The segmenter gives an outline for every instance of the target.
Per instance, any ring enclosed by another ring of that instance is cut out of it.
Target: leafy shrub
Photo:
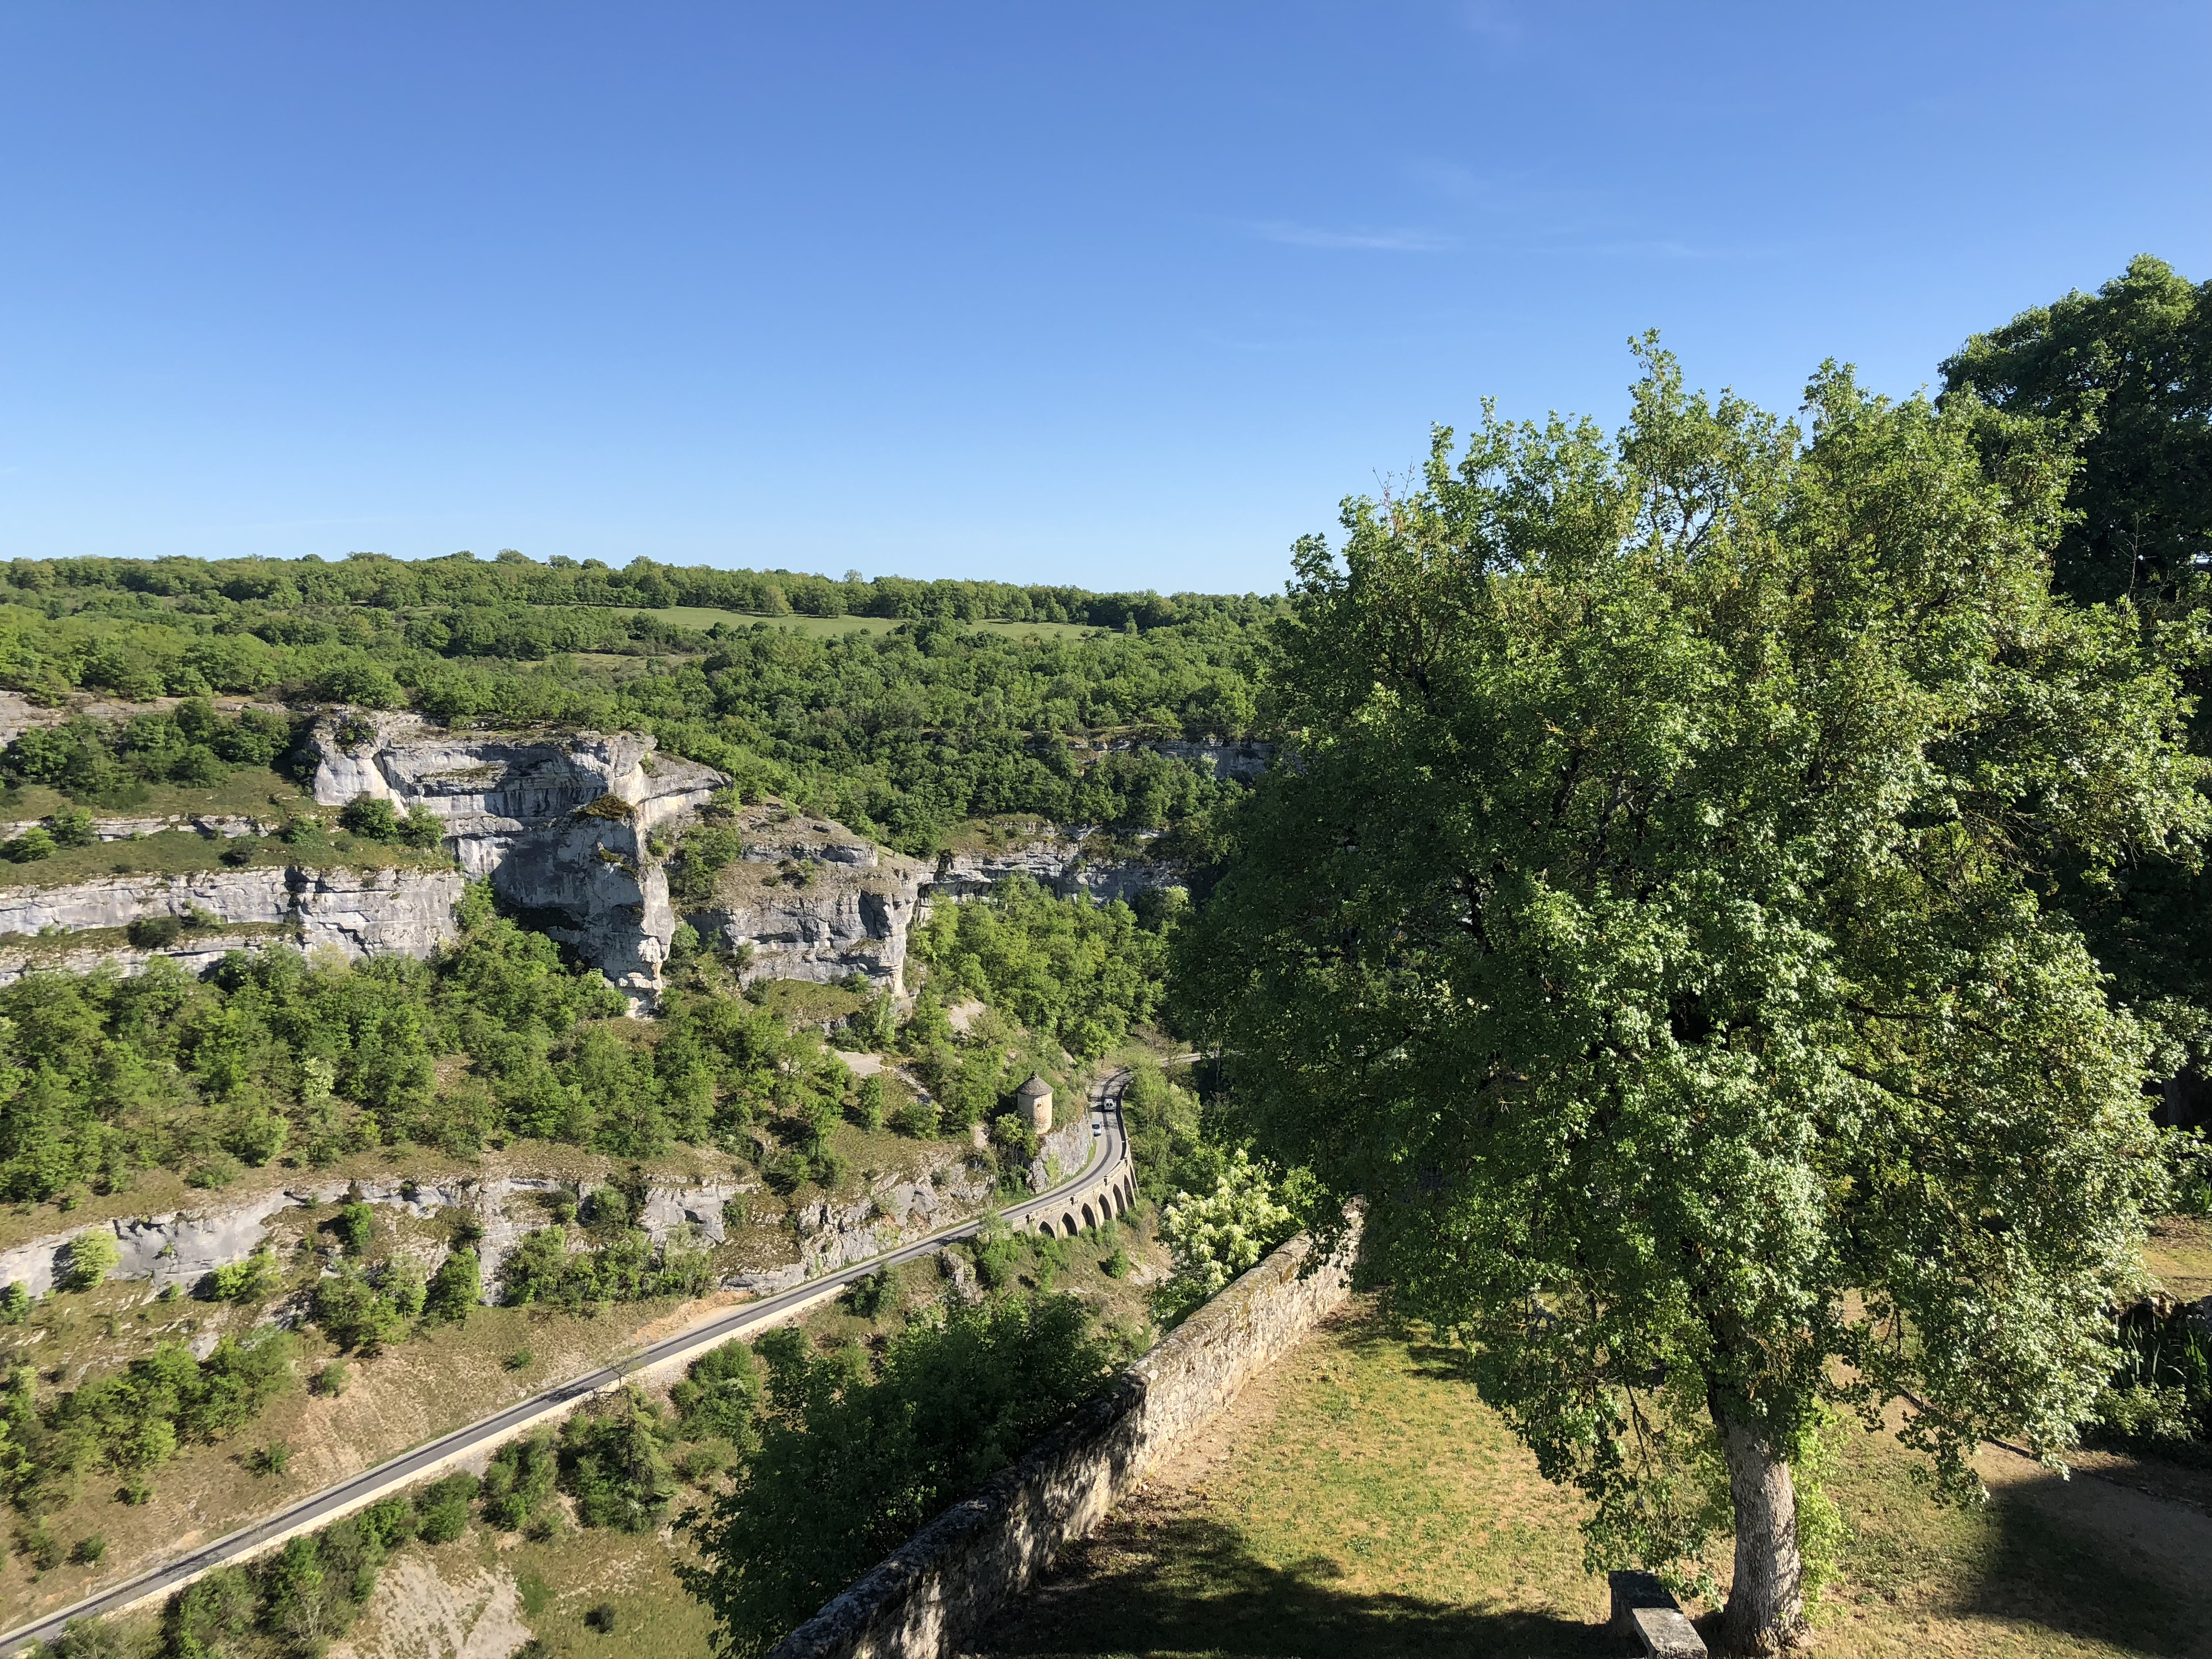
[[[504,1305],[552,1304],[577,1310],[605,1303],[635,1301],[665,1295],[696,1296],[711,1285],[713,1275],[709,1255],[672,1237],[656,1253],[648,1235],[634,1229],[620,1231],[600,1249],[572,1251],[566,1229],[556,1225],[527,1233],[501,1262],[501,1300]]]
[[[348,1262],[337,1273],[317,1282],[311,1300],[311,1317],[339,1349],[373,1358],[386,1345],[401,1340],[411,1313],[406,1304],[410,1288],[416,1312],[422,1304],[419,1268],[410,1285],[403,1273],[386,1289]]]
[[[665,1427],[657,1410],[633,1389],[604,1407],[588,1407],[572,1415],[563,1425],[559,1443],[561,1484],[576,1501],[578,1518],[586,1525],[635,1533],[656,1528],[665,1517],[677,1487],[665,1450]]]
[[[330,1230],[347,1255],[356,1257],[366,1255],[374,1242],[375,1218],[374,1207],[365,1202],[350,1200],[343,1206],[329,1224]]]
[[[1252,1161],[1240,1150],[1232,1157],[1209,1194],[1180,1194],[1170,1202],[1161,1220],[1160,1235],[1175,1264],[1175,1276],[1162,1289],[1163,1308],[1171,1317],[1211,1298],[1297,1230],[1295,1212],[1278,1197],[1269,1168]]]
[[[339,816],[340,827],[348,832],[368,839],[387,842],[397,841],[399,831],[399,816],[392,800],[361,793],[342,807]]]
[[[246,1568],[219,1565],[173,1595],[165,1608],[163,1621],[164,1653],[173,1659],[198,1659],[198,1656],[218,1653],[248,1633],[252,1628],[258,1599]]]
[[[450,1252],[431,1279],[424,1304],[425,1318],[434,1322],[463,1323],[480,1301],[482,1287],[480,1261],[475,1249],[464,1247]]]
[[[854,1099],[854,1114],[862,1127],[872,1132],[881,1130],[884,1125],[886,1097],[883,1078],[878,1074],[871,1074],[860,1079],[856,1087]]]
[[[71,1562],[78,1565],[94,1565],[103,1559],[108,1546],[103,1534],[94,1533],[80,1539],[71,1548],[69,1558]]]
[[[461,1536],[471,1517],[471,1505],[480,1486],[476,1477],[459,1472],[447,1476],[417,1493],[415,1499],[416,1535],[427,1544],[444,1543]]]
[[[592,1192],[585,1210],[586,1219],[592,1225],[619,1228],[627,1226],[631,1219],[631,1206],[628,1197],[617,1188],[603,1186]]]
[[[999,1290],[1009,1286],[1014,1280],[1022,1253],[1021,1243],[994,1213],[988,1215],[967,1244],[976,1269],[977,1278],[987,1290]]]
[[[2212,1337],[2190,1321],[2186,1311],[2142,1304],[2130,1310],[2117,1321],[2116,1334],[2121,1360],[2099,1398],[2089,1437],[2109,1445],[2212,1467]]]
[[[880,1270],[853,1281],[845,1291],[844,1299],[848,1309],[860,1318],[873,1320],[880,1315],[890,1298],[893,1284],[889,1272]]]
[[[763,1397],[763,1380],[750,1349],[742,1340],[731,1340],[690,1361],[684,1377],[672,1387],[669,1399],[677,1416],[677,1431],[688,1439],[717,1438],[742,1448],[752,1443],[756,1417]]]
[[[480,1492],[486,1522],[508,1532],[522,1529],[554,1493],[558,1474],[558,1453],[552,1436],[540,1434],[510,1443],[498,1449],[481,1481]]]
[[[53,836],[45,829],[33,827],[0,843],[0,857],[15,863],[28,863],[51,857],[57,849],[57,842]]]
[[[317,1370],[310,1384],[312,1391],[319,1395],[334,1398],[343,1395],[349,1386],[351,1379],[350,1369],[343,1359],[334,1359],[326,1363]]]
[[[242,1261],[216,1268],[209,1277],[209,1290],[213,1301],[247,1304],[263,1300],[276,1290],[283,1275],[272,1247],[264,1243]]]
[[[19,1527],[15,1538],[17,1548],[38,1574],[51,1571],[61,1564],[64,1557],[58,1539],[41,1522],[31,1521]]]
[[[681,906],[702,906],[713,901],[719,872],[744,855],[742,837],[733,824],[702,823],[685,834],[678,846],[671,876],[671,901]]]
[[[87,1291],[104,1282],[120,1261],[119,1249],[113,1233],[105,1228],[96,1227],[76,1236],[68,1245],[68,1262],[64,1279],[64,1288],[74,1291]]]
[[[127,925],[125,931],[128,942],[136,948],[151,951],[164,950],[176,944],[182,935],[185,927],[183,920],[176,916],[166,915],[137,918]]]

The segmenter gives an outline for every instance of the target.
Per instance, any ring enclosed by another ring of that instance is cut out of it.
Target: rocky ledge
[[[312,733],[319,760],[313,787],[318,804],[340,807],[362,797],[388,801],[399,811],[429,811],[445,822],[445,842],[467,876],[488,878],[499,895],[641,1002],[658,994],[676,922],[653,834],[702,805],[726,780],[709,768],[657,755],[655,738],[638,732],[462,733],[439,728],[413,715],[341,710],[319,719]]]
[[[118,876],[63,885],[0,888],[0,984],[45,967],[84,971],[105,961],[133,974],[155,955],[169,957],[191,969],[209,965],[230,948],[249,948],[276,938],[305,949],[331,949],[349,958],[391,953],[422,957],[454,933],[451,913],[465,884],[459,872],[403,867],[315,870],[297,867],[210,871],[172,877]],[[118,933],[137,921],[165,917],[202,924],[172,945],[155,950],[131,947],[125,938],[98,939],[102,930]]]
[[[904,994],[903,969],[908,931],[918,913],[930,866],[878,848],[837,823],[778,803],[768,802],[742,809],[735,825],[743,839],[743,855],[714,875],[711,898],[684,907],[684,918],[708,941],[744,955],[745,980],[784,979],[829,983],[858,974],[896,994]]]

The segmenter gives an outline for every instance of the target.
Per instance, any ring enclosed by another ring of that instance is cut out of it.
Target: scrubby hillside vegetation
[[[1139,1206],[1080,1240],[1022,1238],[989,1220],[961,1248],[860,1279],[803,1327],[708,1354],[672,1389],[629,1386],[559,1429],[177,1596],[141,1645],[169,1655],[304,1653],[391,1613],[403,1565],[472,1538],[555,1652],[653,1627],[629,1602],[544,1582],[616,1555],[686,1607],[688,1640],[753,1654],[1104,1383],[1115,1365],[1286,1237],[1364,1197],[1389,1337],[1431,1386],[1472,1381],[1553,1482],[1547,1536],[1583,1534],[1544,1574],[1638,1562],[1727,1611],[1713,1635],[1747,1651],[1790,1643],[1887,1544],[1843,1420],[1911,1401],[1905,1443],[1949,1497],[1972,1496],[1979,1436],[2184,1472],[2212,1466],[2203,1135],[2212,1032],[2204,720],[2212,551],[2207,293],[2142,260],[2119,280],[1968,342],[1939,401],[1888,402],[1824,369],[1799,429],[1735,398],[1697,395],[1652,346],[1627,429],[1485,423],[1462,452],[1443,433],[1417,490],[1345,507],[1343,543],[1304,540],[1284,600],[495,559],[19,561],[0,571],[0,685],[25,723],[0,756],[2,883],[151,869],[409,860],[465,890],[439,819],[363,797],[326,814],[301,789],[316,711],[410,709],[452,729],[634,729],[729,776],[609,863],[661,879],[678,924],[654,998],[633,1002],[479,882],[434,950],[343,963],[276,947],[127,976],[33,971],[0,989],[0,1188],[12,1242],[90,1213],[51,1295],[0,1294],[0,1491],[20,1516],[0,1595],[43,1607],[166,1546],[186,1515],[233,1520],[608,1355],[711,1291],[776,1288],[1031,1191],[1055,1166],[1015,1091],[1036,1072],[1077,1126],[1085,1091],[1121,1069]],[[293,1191],[262,1249],[156,1299],[109,1276],[131,1206]],[[100,844],[101,814],[222,811],[254,825]],[[877,955],[769,955],[842,906]],[[454,1197],[479,1176],[530,1189],[506,1212]]]
[[[408,563],[364,553],[339,561],[17,560],[0,568],[0,686],[49,704],[88,691],[125,701],[211,696],[412,708],[440,720],[498,726],[534,721],[651,732],[666,750],[725,769],[748,788],[781,793],[910,852],[932,852],[946,827],[966,817],[1025,811],[1056,820],[1159,827],[1213,799],[1212,780],[1145,750],[1120,750],[1090,763],[1069,751],[1068,738],[1239,737],[1254,720],[1253,685],[1273,602],[1253,597],[1120,595],[967,582],[843,581],[795,574],[672,568],[641,557],[621,570],[505,554]],[[24,774],[45,780],[64,763],[39,759]],[[103,780],[82,768],[71,775],[89,787]]]

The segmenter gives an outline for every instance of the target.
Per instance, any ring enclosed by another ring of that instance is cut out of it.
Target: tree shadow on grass
[[[1986,1540],[1959,1610],[1977,1617],[2014,1620],[2084,1639],[2100,1640],[2149,1656],[2201,1655],[2207,1617],[2212,1614],[2212,1594],[2185,1595],[2166,1576],[2136,1564],[2137,1547],[2108,1525],[2064,1512],[2068,1494],[2056,1474],[2002,1492],[1989,1507]],[[2205,1522],[2191,1510],[2100,1483],[2081,1495],[2099,1501],[2099,1512],[2136,1512],[2127,1523],[2161,1529],[2203,1528]],[[2096,1477],[2076,1475],[2074,1485],[2085,1487]],[[2212,1557],[2207,1557],[2203,1571],[2212,1577]]]
[[[1345,1567],[1323,1555],[1280,1568],[1255,1559],[1237,1528],[1193,1516],[1148,1523],[1117,1521],[1095,1538],[1072,1547],[1049,1577],[968,1645],[978,1656],[1204,1654],[1237,1659],[1430,1659],[1440,1654],[1529,1656],[1529,1659],[1609,1659],[1620,1650],[1603,1627],[1559,1616],[1444,1603],[1403,1595],[1352,1591],[1337,1586]]]

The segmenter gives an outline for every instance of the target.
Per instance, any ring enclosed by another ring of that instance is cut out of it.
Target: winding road
[[[163,1595],[213,1568],[253,1555],[492,1448],[538,1424],[644,1372],[675,1368],[718,1344],[782,1321],[873,1273],[919,1259],[978,1230],[980,1218],[971,1218],[946,1226],[892,1250],[752,1303],[641,1349],[617,1363],[562,1382],[288,1505],[262,1520],[0,1637],[0,1654],[13,1655],[33,1643],[58,1639],[69,1621],[118,1613]],[[1133,1200],[1133,1170],[1120,1103],[1129,1075],[1124,1069],[1094,1086],[1090,1102],[1091,1155],[1082,1169],[1043,1193],[1001,1212],[1014,1229],[1064,1236],[1124,1211]]]

